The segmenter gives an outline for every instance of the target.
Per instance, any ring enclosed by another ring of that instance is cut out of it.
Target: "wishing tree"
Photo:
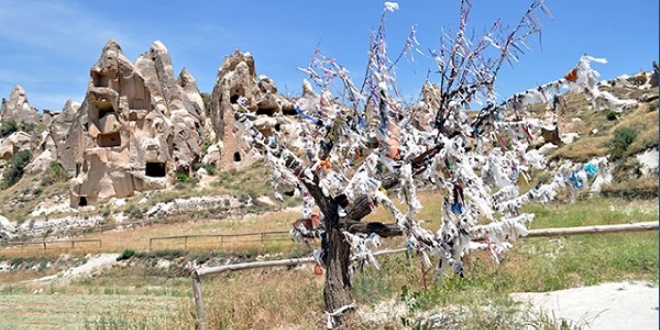
[[[427,267],[431,267],[431,257],[437,257],[437,276],[447,269],[463,277],[463,256],[476,249],[486,249],[496,261],[511,247],[511,241],[525,235],[534,215],[520,212],[523,205],[531,200],[543,203],[552,200],[560,189],[578,189],[589,182],[589,178],[606,170],[607,158],[596,159],[575,171],[556,174],[552,180],[523,193],[519,191],[518,180],[522,176],[529,180],[530,168],[545,169],[545,158],[529,144],[544,124],[539,119],[523,118],[524,105],[536,102],[546,102],[563,89],[584,93],[597,110],[603,108],[622,109],[627,103],[597,89],[598,73],[590,68],[590,61],[604,61],[583,55],[576,67],[563,78],[512,96],[498,103],[494,87],[499,70],[505,62],[512,63],[529,47],[528,39],[541,33],[538,11],[551,15],[542,0],[535,0],[513,28],[505,28],[497,20],[483,36],[468,38],[467,33],[471,4],[466,0],[461,2],[459,30],[454,33],[443,31],[440,49],[427,53],[436,61],[440,83],[424,82],[424,98],[416,104],[405,106],[399,97],[394,72],[399,59],[420,52],[413,28],[401,54],[394,60],[388,58],[384,23],[387,12],[398,10],[398,4],[386,1],[378,30],[372,34],[367,71],[362,86],[356,85],[345,68],[317,51],[308,67],[302,69],[321,92],[304,95],[298,100],[296,110],[299,115],[299,131],[306,149],[297,151],[279,142],[277,136],[265,136],[251,124],[241,97],[235,110],[236,125],[243,131],[245,139],[258,149],[271,169],[277,196],[287,187],[293,187],[304,199],[303,219],[312,219],[312,209],[317,206],[321,216],[307,223],[298,221],[292,233],[296,239],[320,237],[322,250],[313,252],[318,262],[326,271],[324,298],[329,327],[338,322],[355,305],[350,287],[355,264],[369,264],[379,267],[372,250],[380,245],[379,239],[405,235],[411,247],[419,253]],[[433,185],[443,194],[441,227],[435,232],[423,227],[415,217],[422,207],[416,193],[419,185]],[[392,221],[368,222],[362,220],[378,206],[386,208],[392,215]],[[470,120],[463,109],[475,103],[484,106],[476,118]],[[398,207],[389,197],[398,194],[402,207]],[[304,89],[313,90],[311,84],[305,80]]]

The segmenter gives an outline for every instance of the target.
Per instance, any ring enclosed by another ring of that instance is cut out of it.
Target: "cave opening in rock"
[[[242,96],[238,94],[235,94],[231,95],[230,99],[230,103],[233,104],[237,104],[238,100],[238,99]]]
[[[110,132],[112,133],[100,134],[99,133],[97,140],[97,144],[101,147],[117,147],[121,145],[121,137],[120,132]]]
[[[84,196],[79,196],[78,205],[79,207],[83,207],[88,205],[88,202],[86,197]]]
[[[107,106],[100,107],[98,108],[99,112],[99,120],[110,114],[115,114],[115,111],[111,104],[108,102]]]
[[[166,175],[166,168],[165,163],[157,162],[147,162],[145,168],[145,172],[146,176],[153,177],[165,177]]]
[[[256,115],[263,115],[274,116],[275,110],[276,109],[272,109],[268,108],[269,109],[262,108],[258,108],[256,112]]]
[[[110,77],[109,75],[105,75],[97,72],[93,72],[92,76],[94,87],[109,87]]]
[[[294,116],[298,114],[295,109],[285,108],[283,106],[282,113],[283,115],[290,116]]]
[[[274,127],[275,131],[280,132],[281,130],[281,124],[279,123],[275,124]]]
[[[233,158],[234,162],[240,162],[241,160],[241,156],[239,152],[235,152],[233,155]]]

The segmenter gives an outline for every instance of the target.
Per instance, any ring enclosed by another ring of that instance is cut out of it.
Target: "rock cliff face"
[[[262,117],[257,126],[267,132],[280,131],[282,123],[286,125],[289,121],[282,119],[281,114],[295,114],[294,105],[281,95],[277,93],[277,89],[273,81],[265,76],[257,77],[253,58],[250,53],[242,53],[236,50],[233,54],[225,58],[219,70],[213,90],[209,113],[216,135],[222,143],[218,151],[218,156],[210,160],[218,163],[212,164],[222,170],[245,167],[253,162],[253,152],[241,138],[240,134],[234,125],[233,108],[237,108],[239,98],[245,98],[245,107],[251,114],[253,119]]]
[[[141,191],[164,188],[171,184],[176,173],[190,174],[194,163],[199,159],[205,133],[201,124],[205,121],[203,105],[190,100],[188,94],[195,94],[191,89],[187,91],[175,81],[170,58],[165,46],[159,40],[133,64],[124,56],[119,45],[111,40],[105,46],[99,61],[90,69],[90,79],[85,99],[78,110],[66,137],[65,147],[60,155],[63,166],[76,175],[71,182],[71,206],[86,206],[106,202],[114,197],[121,198],[133,195],[135,191]],[[66,122],[66,114],[61,121]]]
[[[2,98],[2,106],[0,110],[0,120],[6,121],[13,120],[18,123],[23,122],[35,124],[39,122],[39,115],[37,111],[29,105],[25,90],[20,85],[16,85],[11,92],[9,100]]]

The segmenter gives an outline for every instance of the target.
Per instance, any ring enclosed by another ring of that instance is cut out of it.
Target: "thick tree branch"
[[[369,196],[365,195],[360,195],[353,203],[348,206],[345,210],[347,214],[345,218],[354,220],[359,221],[365,217],[370,214],[373,206],[373,200]]]
[[[386,224],[378,222],[361,222],[349,219],[343,219],[342,223],[343,222],[348,232],[353,233],[360,233],[369,234],[374,233],[380,236],[385,238],[390,237],[400,236],[404,235],[403,231],[398,225],[394,223],[390,223]]]

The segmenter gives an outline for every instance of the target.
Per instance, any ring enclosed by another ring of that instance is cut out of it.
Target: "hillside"
[[[240,169],[217,168],[209,163],[194,163],[187,173],[176,170],[176,176],[169,179],[166,185],[155,190],[136,191],[125,198],[113,197],[107,202],[73,208],[72,182],[79,182],[55,160],[40,166],[45,169],[26,171],[15,185],[0,190],[0,214],[7,219],[3,223],[17,229],[12,233],[6,230],[2,239],[13,241],[45,237],[56,239],[97,231],[108,230],[122,224],[188,221],[193,219],[221,218],[234,214],[255,213],[298,205],[302,200],[283,194],[284,200],[278,202],[270,180],[269,169],[260,161],[244,159]],[[601,88],[623,99],[640,100],[637,105],[620,113],[612,111],[593,111],[584,96],[569,92],[563,95],[564,107],[559,115],[552,110],[552,102],[530,104],[525,114],[549,122],[557,120],[558,146],[549,144],[540,136],[531,143],[546,154],[550,166],[548,170],[553,171],[583,163],[594,157],[610,155],[610,167],[614,180],[600,187],[600,195],[633,198],[657,198],[658,100],[651,97],[658,94],[658,87],[636,86],[634,76],[622,84],[620,79],[601,83]],[[33,130],[33,136],[46,135],[45,125],[35,125],[22,130]],[[68,103],[63,113],[70,117],[81,106]],[[550,174],[537,173],[536,178],[528,187],[548,179]],[[211,154],[215,145],[206,143],[199,158]],[[273,112],[256,116],[256,123],[273,119]],[[226,61],[228,70],[234,65],[232,59],[241,58],[238,52]],[[225,137],[225,145],[233,139],[238,137]],[[289,119],[275,116],[276,122]],[[7,161],[3,171],[8,172]]]

